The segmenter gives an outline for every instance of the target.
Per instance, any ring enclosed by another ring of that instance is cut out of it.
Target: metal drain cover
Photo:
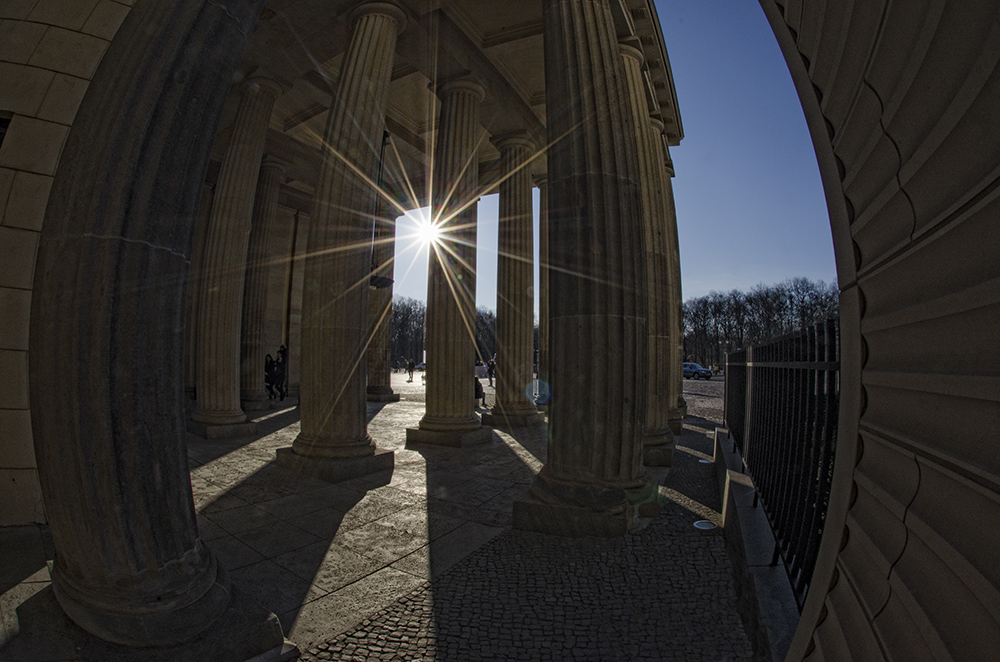
[[[716,528],[716,524],[708,520],[699,520],[694,523],[694,527],[703,530],[710,530]]]

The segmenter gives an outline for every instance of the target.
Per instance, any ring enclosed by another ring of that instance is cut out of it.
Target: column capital
[[[663,133],[665,125],[661,119],[654,115],[650,115],[649,120],[650,124],[656,133],[660,135]]]
[[[439,82],[435,87],[432,83],[430,87],[440,99],[464,91],[475,95],[480,102],[484,100],[486,95],[486,89],[479,81],[470,74],[462,74],[464,75]]]
[[[279,174],[283,174],[289,166],[288,162],[271,154],[265,154],[262,159],[261,164],[261,168],[262,170],[266,169],[279,172]]]
[[[533,153],[536,148],[536,143],[527,132],[515,132],[494,136],[491,140],[495,147],[502,152],[506,149],[516,147],[523,147]]]
[[[669,176],[672,177],[675,175],[674,167],[671,156],[670,157],[669,147],[664,139],[663,150],[664,148],[664,159],[665,157],[664,165]]]
[[[630,37],[620,41],[618,45],[620,54],[624,56],[630,57],[638,62],[641,67],[644,62],[644,57],[638,38]]]
[[[360,18],[371,14],[383,15],[391,18],[397,23],[397,33],[403,32],[407,25],[407,17],[404,10],[394,3],[382,1],[364,2],[358,6],[350,13],[349,18],[352,28]]]
[[[546,173],[542,175],[532,175],[532,181],[535,186],[539,188],[546,186],[548,182],[548,177]]]
[[[262,68],[257,68],[247,77],[243,87],[244,93],[249,93],[264,92],[275,98],[279,97],[285,92],[291,89],[292,85],[286,80]]]

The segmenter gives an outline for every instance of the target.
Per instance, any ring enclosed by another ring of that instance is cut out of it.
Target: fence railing
[[[774,564],[782,559],[800,609],[809,586],[824,526],[834,462],[839,396],[839,324],[835,317],[765,345],[751,347],[727,354],[725,408],[725,417],[730,436],[755,487],[754,507],[760,503],[771,525],[776,542]]]

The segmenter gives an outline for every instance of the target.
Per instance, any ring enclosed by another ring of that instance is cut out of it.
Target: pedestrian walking
[[[480,401],[482,401],[482,407],[485,408],[485,394],[484,389],[478,377],[475,380],[475,391],[476,407],[480,407]]]
[[[412,382],[415,368],[415,364],[413,360],[409,359],[406,367],[408,374],[408,382]]]
[[[287,356],[287,350],[283,353],[279,350],[277,358],[274,363],[274,387],[277,392],[280,401],[284,400],[286,396],[285,382],[286,376],[286,367],[285,356]]]
[[[269,399],[276,399],[276,394],[274,389],[275,371],[275,362],[273,358],[270,354],[267,354],[265,358],[264,377],[265,384]]]
[[[493,381],[496,372],[496,368],[495,357],[489,360],[487,364],[487,376],[489,381],[489,385],[492,387],[494,386]]]

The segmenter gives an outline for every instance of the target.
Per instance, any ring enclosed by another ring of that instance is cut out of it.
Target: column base
[[[200,662],[206,660],[218,660],[222,662],[283,662],[296,659],[299,653],[297,647],[283,637],[281,626],[276,616],[260,607],[248,597],[233,589],[229,606],[213,624],[198,636],[183,644],[161,648],[134,648],[111,643],[81,629],[66,616],[50,587],[42,590],[16,608],[20,631],[4,648],[0,658],[8,662],[26,662],[38,660],[104,660],[116,662]]]
[[[244,412],[249,411],[256,411],[269,409],[271,400],[265,390],[255,391],[247,391],[241,391],[241,408]]]
[[[587,485],[562,485],[538,475],[527,497],[513,502],[513,526],[517,529],[565,537],[619,537],[629,532],[644,528],[658,513],[660,508],[657,485],[648,480],[635,488],[605,488]]]
[[[493,432],[491,428],[482,427],[472,430],[429,430],[418,428],[406,428],[406,445],[408,449],[411,444],[425,444],[459,448],[487,442],[492,438]]]
[[[396,402],[400,401],[400,394],[391,392],[387,393],[378,393],[369,391],[366,396],[368,402]]]
[[[394,469],[394,451],[378,450],[373,454],[346,458],[328,458],[308,457],[295,453],[292,447],[276,449],[276,461],[278,465],[298,473],[332,483],[340,482],[366,475],[383,471],[390,471]]]
[[[243,423],[220,425],[215,425],[203,423],[189,419],[187,421],[187,431],[207,440],[235,438],[236,437],[252,436],[257,433],[257,423],[248,421]]]
[[[670,410],[668,416],[668,427],[675,436],[680,436],[683,432],[683,417],[679,410]]]
[[[671,467],[676,445],[676,437],[669,428],[661,432],[645,434],[643,438],[643,464],[648,467]]]
[[[536,411],[533,413],[507,413],[495,408],[491,413],[482,414],[482,423],[485,426],[498,427],[525,427],[544,422],[544,414]]]

